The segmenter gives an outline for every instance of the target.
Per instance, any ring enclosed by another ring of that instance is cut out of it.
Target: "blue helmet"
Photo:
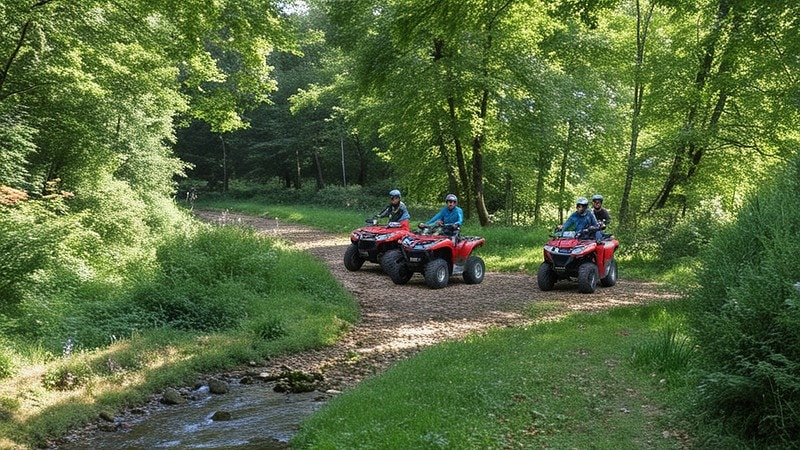
[[[394,189],[389,192],[390,197],[401,197],[401,193],[399,190],[395,189]]]

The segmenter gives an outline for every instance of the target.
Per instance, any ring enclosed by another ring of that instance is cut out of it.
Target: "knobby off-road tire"
[[[617,281],[617,264],[616,259],[612,258],[607,262],[608,266],[608,272],[605,277],[600,279],[600,284],[604,287],[610,287],[615,285]]]
[[[357,271],[361,268],[365,261],[359,254],[357,244],[351,243],[346,250],[344,254],[344,264],[347,270],[352,271]]]
[[[438,258],[426,263],[424,270],[424,277],[426,285],[433,289],[439,289],[447,286],[449,279],[449,268],[446,260]]]
[[[407,269],[402,251],[398,249],[394,249],[385,253],[382,259],[383,270],[388,274],[393,283],[400,285],[406,284],[412,277],[413,273]]]
[[[475,256],[469,256],[467,259],[464,267],[463,278],[466,284],[478,284],[482,282],[485,274],[485,264],[481,257]]]
[[[579,267],[578,274],[578,291],[582,293],[593,293],[597,286],[599,276],[597,264],[586,262]]]
[[[549,263],[543,262],[540,266],[537,273],[537,282],[539,287],[541,291],[548,291],[552,290],[555,284],[556,280],[556,275]]]

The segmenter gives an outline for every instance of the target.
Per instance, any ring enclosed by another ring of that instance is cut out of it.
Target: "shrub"
[[[17,368],[13,354],[10,349],[9,349],[4,346],[0,345],[0,380],[11,377],[16,372]]]
[[[757,442],[781,444],[796,442],[800,439],[800,294],[794,285],[800,280],[800,221],[794,205],[800,193],[800,164],[796,160],[777,180],[754,195],[739,212],[734,224],[722,230],[713,240],[703,256],[703,268],[698,276],[701,286],[692,295],[696,311],[691,315],[694,335],[702,350],[704,374],[699,389],[699,404],[708,418],[723,421],[729,429]]]
[[[76,389],[87,384],[91,379],[93,375],[92,369],[86,362],[81,359],[77,359],[67,358],[63,363],[56,366],[46,372],[42,378],[42,383],[45,388],[49,390],[53,390],[64,391]]]
[[[667,374],[685,370],[691,362],[695,353],[695,347],[691,340],[683,333],[678,325],[668,323],[657,335],[634,346],[631,359],[634,366],[648,369]]]
[[[166,325],[184,330],[212,331],[230,328],[246,318],[252,305],[267,299],[278,257],[269,240],[258,236],[251,230],[244,230],[234,227],[201,227],[195,234],[176,237],[164,243],[156,253],[161,272],[155,278],[140,285],[134,294],[134,303],[144,310],[144,314],[158,325]]]

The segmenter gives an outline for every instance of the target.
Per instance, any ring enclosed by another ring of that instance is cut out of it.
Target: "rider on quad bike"
[[[485,271],[485,264],[480,257],[471,255],[474,248],[483,245],[485,238],[470,236],[459,236],[460,225],[463,220],[463,212],[456,205],[457,197],[450,193],[446,198],[447,205],[426,223],[419,223],[420,233],[410,234],[403,238],[401,249],[388,251],[383,260],[384,268],[395,284],[406,284],[415,272],[422,273],[428,286],[435,289],[442,288],[448,284],[451,275],[463,275],[466,284],[477,284],[482,282]]]
[[[537,282],[540,289],[546,291],[552,290],[556,281],[573,278],[577,279],[579,292],[584,293],[591,293],[595,291],[598,281],[604,287],[615,286],[617,279],[617,264],[613,255],[620,244],[612,235],[601,232],[597,221],[592,213],[588,211],[588,200],[582,197],[576,200],[576,212],[571,215],[564,224],[557,227],[552,239],[544,247],[544,260],[537,273]],[[574,226],[575,231],[560,231]]]
[[[399,248],[399,240],[409,233],[409,222],[410,216],[404,203],[400,201],[401,195],[399,190],[393,189],[389,193],[392,202],[380,212],[371,218],[366,220],[366,226],[351,232],[351,242],[344,254],[344,266],[351,271],[356,271],[360,269],[365,261],[381,264],[382,257],[387,251]],[[386,216],[390,219],[386,226],[380,226],[377,219]]]

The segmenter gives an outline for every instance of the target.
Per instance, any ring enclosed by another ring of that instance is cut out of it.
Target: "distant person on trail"
[[[446,205],[428,221],[419,223],[421,229],[426,226],[438,225],[441,226],[452,226],[454,231],[459,229],[463,222],[463,211],[457,204],[457,197],[453,194],[448,194],[445,199]]]
[[[596,229],[595,238],[598,241],[602,239],[602,233],[599,229],[599,224],[594,215],[588,211],[588,199],[584,197],[576,199],[576,211],[572,213],[563,225],[558,225],[556,230],[566,230],[573,227],[577,235],[578,234],[585,230],[591,230],[592,228]]]
[[[401,194],[399,190],[393,188],[389,193],[392,202],[388,205],[380,212],[373,217],[375,219],[388,216],[390,222],[399,222],[404,230],[410,230],[409,224],[410,216],[405,204],[401,200]]]
[[[592,204],[593,206],[592,211],[601,229],[605,229],[610,222],[611,222],[611,218],[609,213],[606,209],[602,207],[603,201],[603,196],[599,194],[595,194],[592,198]]]

